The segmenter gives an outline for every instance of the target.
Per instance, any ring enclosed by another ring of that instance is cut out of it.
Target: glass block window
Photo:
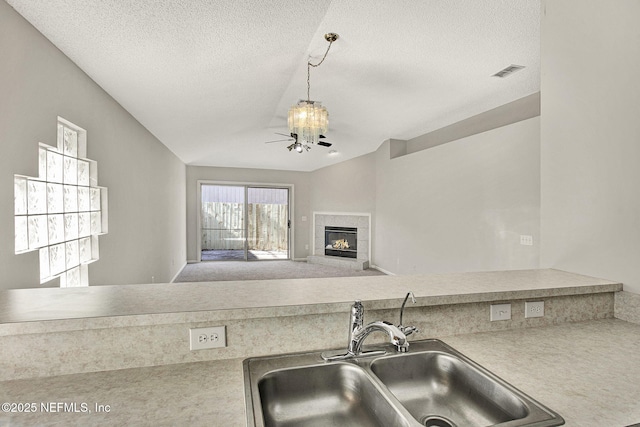
[[[57,148],[40,142],[38,152],[38,177],[14,175],[15,254],[39,250],[40,283],[45,283],[59,277],[61,287],[88,286],[88,265],[99,259],[98,236],[108,233],[107,189],[97,185],[97,162],[86,158],[87,132],[83,129],[58,116],[57,131]]]

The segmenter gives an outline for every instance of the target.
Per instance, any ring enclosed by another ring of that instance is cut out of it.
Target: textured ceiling
[[[10,4],[187,164],[309,171],[374,151],[387,138],[409,139],[539,91],[540,81],[539,22],[540,0],[311,0],[239,0],[233,1],[185,0],[6,0]],[[286,151],[286,143],[263,144],[278,137],[274,132],[288,132],[286,120],[288,108],[306,95],[306,62],[310,56],[316,62],[328,46],[322,35],[333,31],[340,35],[322,66],[311,70],[311,99],[322,101],[331,114],[327,139],[339,153],[329,157],[327,148],[317,147],[303,154]],[[512,63],[528,67],[504,80],[490,76]]]

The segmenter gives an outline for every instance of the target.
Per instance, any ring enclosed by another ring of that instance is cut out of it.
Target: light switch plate
[[[490,321],[511,320],[511,304],[492,304],[490,307]]]

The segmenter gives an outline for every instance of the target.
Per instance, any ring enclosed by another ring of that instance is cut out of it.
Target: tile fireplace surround
[[[371,213],[329,212],[313,212],[313,240],[314,244],[312,255],[308,257],[308,262],[330,265],[351,267],[357,269],[364,269],[368,268],[371,248]],[[357,246],[358,250],[356,259],[325,256],[324,251],[325,242],[324,238],[325,232],[325,226],[346,227],[350,227],[357,228]]]

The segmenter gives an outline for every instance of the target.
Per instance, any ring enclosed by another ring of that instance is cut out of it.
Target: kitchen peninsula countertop
[[[113,327],[209,321],[220,319],[238,319],[346,312],[355,299],[366,301],[368,309],[396,309],[408,291],[413,291],[419,306],[481,302],[512,299],[536,298],[622,291],[622,283],[551,269],[531,270],[414,275],[242,281],[96,286],[77,288],[16,289],[0,291],[0,336],[4,335]]]
[[[450,336],[441,339],[527,394],[559,413],[565,418],[567,426],[626,426],[640,422],[640,331],[640,325],[615,319],[607,319],[542,327]],[[0,412],[0,425],[18,426],[49,425],[81,426],[130,425],[170,425],[245,426],[245,416],[241,359],[192,363],[0,382],[0,402],[37,403],[37,412],[33,414]],[[41,402],[47,407],[60,408],[59,402],[75,402],[79,412],[42,413]],[[95,412],[96,405],[109,405],[109,412]],[[418,338],[428,338],[428,331],[423,331]],[[91,412],[81,412],[83,402]]]

